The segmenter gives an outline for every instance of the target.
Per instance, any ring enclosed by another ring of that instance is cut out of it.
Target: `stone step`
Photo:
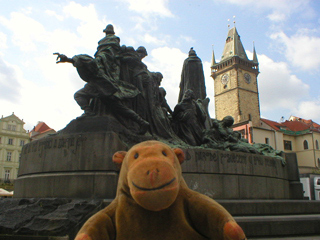
[[[320,236],[320,201],[300,200],[218,200],[218,202],[228,210],[243,229],[249,239],[296,239],[320,239],[319,234]]]
[[[305,240],[315,239],[320,240],[320,213],[320,201],[300,200],[216,200],[233,215],[235,219],[243,229],[249,239],[259,239],[263,240],[272,239],[294,239]],[[104,201],[105,207],[113,200],[109,199]]]
[[[285,215],[316,214],[320,214],[320,201],[302,200],[217,200],[220,204],[226,208],[233,216],[250,216],[273,215]]]
[[[56,237],[58,236],[36,236],[18,235],[4,235],[0,234],[0,240],[70,240],[68,236]]]
[[[320,235],[316,235],[318,236],[308,236],[292,237],[282,237],[266,238],[248,238],[248,240],[318,240],[320,239]]]
[[[295,236],[320,235],[320,214],[306,214],[304,215],[287,215],[259,216],[239,216],[235,217],[235,219],[241,227],[242,227],[248,238],[257,237],[278,237]]]

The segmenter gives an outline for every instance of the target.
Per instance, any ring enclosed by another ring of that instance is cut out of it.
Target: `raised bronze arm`
[[[58,53],[58,52],[54,53],[53,54],[53,55],[57,55],[56,63],[58,64],[59,63],[66,63],[64,62],[74,63],[74,60],[72,58],[68,58],[66,55]]]

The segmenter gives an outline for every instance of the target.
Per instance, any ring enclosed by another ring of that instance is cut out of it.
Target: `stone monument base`
[[[120,138],[118,133],[109,130],[105,131],[91,132],[91,130],[73,133],[77,127],[70,122],[72,131],[64,130],[55,135],[32,142],[24,146],[19,172],[19,176],[15,183],[15,198],[73,198],[83,199],[87,198],[104,199],[111,199],[115,198],[118,176],[118,170],[112,161],[112,155],[118,150],[128,150],[128,145]],[[302,186],[299,181],[298,167],[295,155],[291,154],[286,155],[286,165],[282,165],[281,161],[275,158],[254,154],[215,150],[196,147],[183,149],[187,158],[182,165],[183,175],[188,185],[192,189],[216,199],[303,199]]]

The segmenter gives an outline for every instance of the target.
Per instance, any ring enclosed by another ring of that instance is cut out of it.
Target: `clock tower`
[[[229,30],[224,49],[223,54],[219,63],[215,62],[214,52],[212,58],[211,75],[214,80],[215,102],[215,115],[216,119],[221,120],[226,116],[231,115],[234,119],[234,124],[251,121],[253,126],[259,126],[260,118],[259,97],[257,81],[257,77],[259,73],[258,62],[255,47],[253,50],[253,60],[249,60],[244,49],[238,33],[236,27]]]

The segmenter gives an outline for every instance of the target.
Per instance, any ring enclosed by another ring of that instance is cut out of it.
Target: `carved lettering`
[[[187,152],[186,150],[185,155],[185,160],[188,161],[192,159],[191,155],[188,150]]]
[[[254,165],[258,165],[263,166],[264,164],[263,159],[259,157],[254,157],[253,162],[254,160]]]
[[[195,152],[195,161],[212,161],[216,162],[218,160],[217,155],[216,153],[203,151],[198,151],[200,152]]]
[[[45,149],[65,148],[70,148],[79,146],[84,143],[87,139],[86,137],[82,137],[80,134],[78,137],[63,138],[47,139],[43,139],[31,142],[31,143],[25,145],[22,151],[25,154],[32,152],[41,152]]]
[[[265,165],[271,167],[276,168],[276,160],[274,159],[265,159]]]

